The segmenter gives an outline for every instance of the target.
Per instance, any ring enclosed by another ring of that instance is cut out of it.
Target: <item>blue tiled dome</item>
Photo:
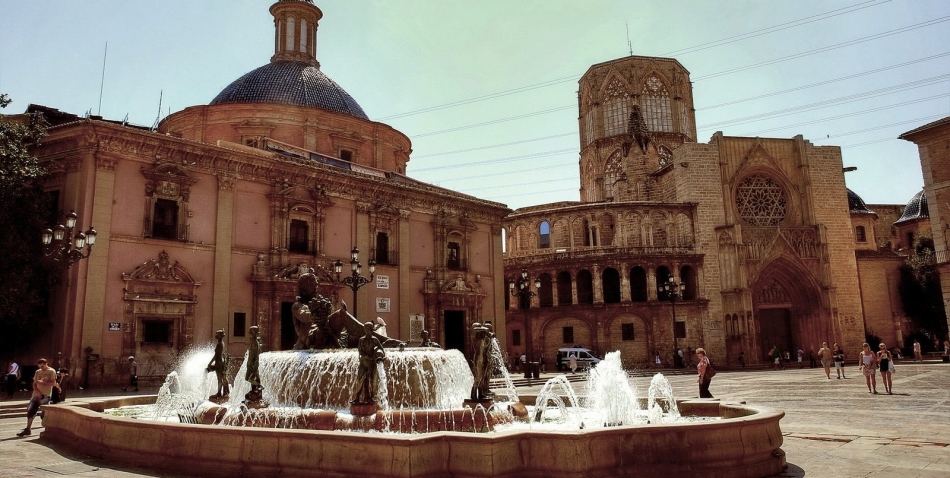
[[[849,205],[849,209],[851,213],[873,214],[873,211],[871,211],[861,197],[848,188],[846,188]]]
[[[927,198],[923,190],[921,190],[908,202],[901,217],[894,224],[898,224],[902,222],[920,219],[929,219],[929,211]]]
[[[210,105],[237,103],[275,103],[318,108],[350,115],[364,119],[369,119],[364,111],[352,97],[317,67],[307,63],[294,61],[278,61],[269,63],[242,76],[228,86],[211,101]]]

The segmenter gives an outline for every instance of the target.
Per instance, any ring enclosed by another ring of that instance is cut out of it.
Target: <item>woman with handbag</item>
[[[892,394],[892,382],[893,360],[893,356],[884,343],[882,342],[879,347],[878,359],[880,366],[882,381],[885,387],[887,394]]]
[[[716,372],[706,354],[704,348],[696,348],[696,354],[698,357],[697,369],[698,373],[699,393],[699,398],[714,398],[709,389],[712,377],[714,376]]]
[[[877,394],[876,387],[876,370],[878,366],[878,359],[876,354],[871,349],[868,343],[864,343],[862,352],[859,355],[862,373],[864,374],[869,393]]]

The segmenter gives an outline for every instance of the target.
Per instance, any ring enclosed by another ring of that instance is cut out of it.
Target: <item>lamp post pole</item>
[[[667,281],[658,285],[657,290],[660,301],[664,297],[671,303],[672,321],[671,331],[673,338],[674,352],[674,363],[678,355],[678,344],[675,327],[676,321],[675,305],[676,301],[683,298],[686,288],[686,283],[677,283],[671,275]],[[680,366],[682,366],[682,360],[680,360]]]
[[[372,281],[375,275],[375,270],[376,264],[374,260],[370,260],[368,264],[370,272],[369,278],[360,275],[362,265],[359,261],[359,252],[358,248],[354,247],[351,252],[351,258],[350,262],[351,270],[351,274],[347,276],[342,276],[343,263],[340,259],[334,262],[334,270],[337,282],[349,287],[352,291],[353,295],[353,316],[359,319],[357,314],[358,308],[357,291],[362,287]]]
[[[526,363],[525,366],[525,378],[531,378],[533,366],[533,333],[530,322],[530,314],[529,312],[531,300],[537,293],[531,288],[532,282],[535,289],[540,289],[541,283],[540,279],[536,278],[532,281],[529,278],[528,270],[523,268],[517,280],[511,279],[508,284],[511,296],[519,298],[519,307],[523,309],[525,314],[524,324],[525,332]]]
[[[74,210],[66,215],[65,225],[61,223],[46,229],[41,234],[41,241],[44,247],[44,257],[48,260],[56,263],[59,267],[58,273],[62,274],[74,264],[79,261],[89,257],[97,238],[97,232],[92,226],[86,231],[73,232],[77,225],[78,215]],[[51,349],[57,348],[55,342],[59,334],[54,331],[57,327],[53,326],[54,332],[50,334]],[[83,382],[84,388],[88,388],[88,359],[83,376]],[[87,360],[93,348],[87,346]],[[63,304],[65,322],[65,300]],[[72,357],[72,352],[67,350],[68,355]]]
[[[41,235],[41,240],[44,246],[44,256],[56,262],[65,270],[78,261],[89,257],[97,237],[97,232],[91,227],[85,232],[78,232],[73,235],[73,231],[76,226],[78,215],[72,210],[66,217],[65,225],[59,224],[50,229],[44,230]]]

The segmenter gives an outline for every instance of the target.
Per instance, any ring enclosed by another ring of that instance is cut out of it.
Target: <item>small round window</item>
[[[783,222],[788,213],[788,203],[784,190],[769,177],[761,175],[754,175],[741,180],[736,189],[736,204],[739,216],[744,222],[754,226],[776,226]]]

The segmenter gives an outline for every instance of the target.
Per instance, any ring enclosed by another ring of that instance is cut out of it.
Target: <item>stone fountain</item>
[[[639,397],[621,365],[619,352],[609,354],[591,371],[583,400],[563,374],[548,381],[536,395],[519,395],[508,377],[491,327],[474,324],[471,331],[476,354],[471,366],[458,350],[443,350],[430,342],[424,347],[411,347],[375,333],[373,323],[362,324],[342,309],[331,312],[328,302],[316,293],[315,283],[303,273],[294,313],[299,337],[296,350],[262,353],[252,344],[234,383],[226,400],[212,364],[218,355],[209,349],[197,351],[170,375],[158,397],[131,397],[49,406],[41,437],[111,461],[206,476],[286,476],[473,477],[710,476],[761,477],[779,473],[785,465],[779,421],[784,413],[739,404],[708,400],[675,400],[666,378],[655,376],[645,397]],[[115,412],[104,414],[105,410],[136,410],[138,418]]]

